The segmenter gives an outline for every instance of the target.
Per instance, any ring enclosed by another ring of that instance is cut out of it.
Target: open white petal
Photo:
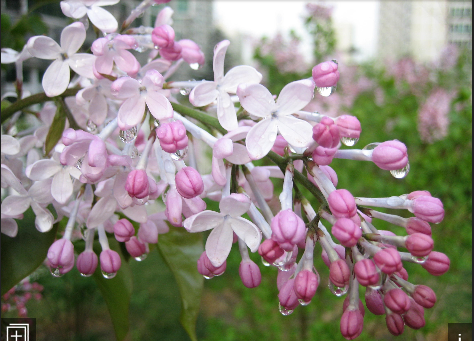
[[[219,91],[219,94],[217,98],[217,117],[222,127],[227,130],[230,131],[234,130],[238,128],[238,124],[235,107],[230,97],[227,93],[223,91]]]
[[[30,206],[31,200],[28,196],[24,195],[20,196],[12,195],[7,197],[2,201],[1,206],[1,210],[3,215],[9,216],[13,216],[21,214],[25,212],[28,208]]]
[[[56,174],[53,178],[51,189],[52,195],[57,202],[64,205],[71,196],[73,192],[73,184],[69,173],[67,169],[63,169]]]
[[[230,41],[226,40],[223,40],[216,45],[214,49],[213,64],[214,79],[217,83],[218,82],[224,77],[224,62],[226,51],[229,45],[230,45]]]
[[[126,100],[122,105],[119,110],[118,115],[118,124],[121,130],[127,130],[137,125],[140,123],[145,111],[145,99],[141,96],[135,96],[137,97],[132,97]]]
[[[229,220],[233,230],[239,238],[243,240],[252,252],[256,252],[260,244],[262,236],[261,232],[256,225],[251,222],[250,221],[240,217],[230,218]]]
[[[87,220],[86,224],[88,228],[93,228],[97,227],[111,217],[116,209],[117,203],[113,195],[101,198],[94,206],[91,211]]]
[[[125,208],[127,209],[123,209],[123,213],[129,218],[139,223],[143,223],[147,221],[147,216],[146,207],[143,205],[134,205],[136,206]]]
[[[83,3],[75,1],[61,1],[60,4],[62,11],[65,16],[71,17],[77,19],[82,18],[87,13],[87,9],[85,5]]]
[[[60,59],[57,59],[48,67],[43,77],[42,84],[43,88],[45,92],[48,97],[53,97],[62,94],[66,90],[70,80],[70,71],[69,66],[67,62]]]
[[[240,165],[245,164],[251,161],[251,159],[248,153],[247,149],[244,145],[237,143],[233,143],[233,154],[225,158],[230,162],[234,164]]]
[[[1,221],[1,233],[5,234],[7,236],[12,238],[16,237],[16,236],[18,232],[18,226],[16,222],[13,218],[2,218]]]
[[[51,188],[52,180],[54,180],[50,178],[50,179],[43,180],[41,181],[37,181],[29,188],[28,193],[31,198],[38,203],[45,205],[47,205],[53,201],[53,198]]]
[[[51,213],[48,209],[44,208],[38,204],[33,201],[31,204],[32,209],[36,216],[35,221],[35,225],[38,231],[42,232],[46,232],[50,231],[53,225],[54,219],[53,215]]]
[[[224,221],[224,223],[219,225],[214,228],[208,237],[205,248],[206,254],[211,262],[215,267],[218,267],[224,263],[228,256],[230,252],[232,246],[233,236],[233,232],[231,227],[227,221]]]
[[[173,117],[173,109],[169,101],[165,96],[158,92],[153,91],[149,91],[147,96],[146,101],[147,106],[151,113],[156,119],[161,120]]]
[[[1,186],[2,188],[11,187],[20,194],[22,195],[26,195],[27,193],[20,181],[11,170],[10,168],[3,164],[1,164]]]
[[[86,37],[86,31],[84,25],[80,22],[75,22],[70,25],[65,27],[62,31],[60,39],[61,50],[69,56],[71,56],[77,52],[84,42]]]
[[[277,133],[277,120],[270,118],[266,118],[261,121],[254,126],[249,132],[246,139],[246,145],[249,155],[251,159],[256,160],[263,158],[270,151],[273,146],[276,139]]]
[[[224,90],[229,93],[236,93],[238,85],[243,83],[252,84],[259,83],[262,78],[262,74],[258,72],[255,68],[244,65],[240,65],[242,66],[237,66],[229,70],[225,76],[220,83],[220,87]]]
[[[87,10],[87,14],[91,22],[98,28],[102,31],[108,33],[117,31],[118,25],[117,21],[111,13],[104,9],[100,7],[96,6],[92,6],[91,8]]]
[[[15,138],[9,135],[1,135],[1,153],[3,154],[10,155],[14,155],[20,152],[20,142]]]
[[[190,232],[200,232],[208,230],[214,228],[219,224],[223,224],[224,218],[222,214],[212,211],[207,210],[196,214],[188,218],[183,222],[183,226]]]
[[[62,166],[57,162],[51,159],[41,160],[37,161],[33,164],[27,167],[25,172],[27,177],[33,180],[38,181],[46,179],[51,177],[62,169]]]
[[[240,102],[242,106],[246,110],[251,114],[258,117],[267,117],[278,108],[277,107],[271,93],[263,85],[259,84],[241,84],[237,90],[237,94],[239,98]]]
[[[96,56],[90,54],[82,53],[72,55],[68,60],[68,63],[71,69],[78,74],[84,77],[94,79],[95,77],[93,71],[93,65],[96,59]]]
[[[300,110],[304,107],[310,102],[314,95],[314,83],[310,80],[302,80],[290,83],[285,86],[280,93],[277,99],[278,112],[279,116],[292,114]]]
[[[247,201],[242,202],[236,199],[231,195],[231,196],[224,197],[219,203],[219,207],[221,214],[225,215],[229,215],[232,217],[239,217],[247,212],[250,207],[251,201],[250,203],[250,199]]]
[[[219,93],[216,89],[216,82],[206,82],[199,84],[195,87],[194,87],[189,96],[190,103],[197,107],[205,106],[213,102],[217,99]]]
[[[44,59],[56,59],[60,57],[61,52],[61,48],[58,43],[49,37],[43,36],[36,36],[29,39],[27,43],[28,52],[33,56],[37,58]]]
[[[282,117],[278,117],[278,129],[280,133],[290,145],[297,147],[306,147],[313,141],[312,136],[312,126],[307,122],[297,118],[290,116],[284,116]]]

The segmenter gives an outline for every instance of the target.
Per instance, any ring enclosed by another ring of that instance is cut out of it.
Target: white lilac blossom
[[[101,7],[102,6],[108,6],[117,4],[120,0],[65,0],[60,2],[61,9],[64,15],[75,19],[79,19],[87,15],[92,24],[105,33],[115,32],[118,27],[117,21],[111,13]]]

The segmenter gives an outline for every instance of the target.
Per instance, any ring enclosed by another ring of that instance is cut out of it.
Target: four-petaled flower
[[[113,15],[99,6],[107,6],[116,4],[121,0],[67,0],[59,2],[64,15],[75,19],[79,19],[87,15],[92,23],[98,28],[105,33],[115,32],[118,27],[117,21]]]

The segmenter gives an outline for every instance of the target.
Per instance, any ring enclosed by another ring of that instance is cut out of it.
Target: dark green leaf
[[[54,241],[59,224],[54,224],[52,230],[43,234],[35,228],[35,215],[30,207],[24,214],[24,218],[17,221],[19,227],[17,236],[13,238],[3,235],[1,239],[1,293],[2,295],[30,274],[40,266],[46,258],[48,249]]]
[[[203,251],[202,235],[198,233],[189,233],[183,228],[170,226],[170,230],[167,234],[161,235],[158,244],[158,250],[170,268],[173,273],[179,288],[181,296],[182,309],[180,319],[181,323],[190,337],[193,341],[197,340],[195,328],[200,305],[204,279],[197,271],[196,265],[198,259]]]
[[[45,143],[45,155],[48,155],[58,142],[61,138],[65,127],[66,116],[62,109],[58,104],[55,116],[52,123],[47,135]]]

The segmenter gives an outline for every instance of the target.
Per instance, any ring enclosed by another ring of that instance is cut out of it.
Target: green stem
[[[212,127],[224,135],[228,133],[219,123],[218,119],[214,117],[210,116],[206,113],[198,110],[192,109],[186,106],[177,103],[171,102],[173,109],[181,114],[198,120],[202,123]]]

